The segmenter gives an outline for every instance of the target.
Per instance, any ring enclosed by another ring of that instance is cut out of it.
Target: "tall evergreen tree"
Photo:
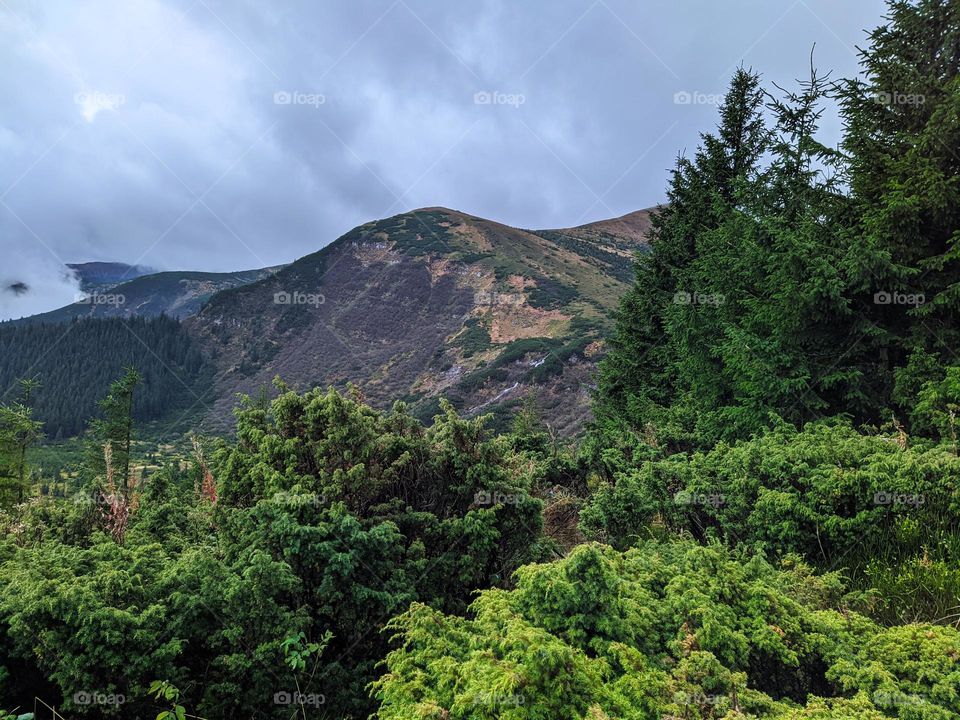
[[[680,157],[672,174],[667,203],[659,208],[652,218],[651,252],[638,255],[635,271],[635,284],[625,297],[617,316],[617,328],[611,340],[611,351],[605,360],[599,395],[603,407],[619,415],[628,414],[630,404],[640,398],[665,403],[671,396],[671,388],[662,382],[668,358],[663,343],[667,330],[667,312],[678,290],[681,271],[696,257],[696,237],[706,229],[718,227],[727,212],[737,184],[736,176],[754,164],[762,151],[764,131],[757,111],[763,101],[758,77],[741,69],[735,75],[721,111],[724,122],[717,135],[703,135],[703,144],[692,159]]]
[[[850,294],[864,338],[863,355],[870,364],[873,401],[885,406],[892,391],[900,405],[910,402],[923,382],[932,379],[940,363],[957,363],[956,348],[960,339],[960,168],[960,3],[955,0],[891,1],[887,23],[870,34],[870,48],[861,53],[864,79],[844,82],[840,94],[847,130],[843,144],[850,161],[849,185],[856,205],[845,268],[851,283]]]
[[[27,450],[42,437],[42,423],[33,419],[33,412],[30,404],[31,394],[39,386],[35,378],[20,379],[21,395],[15,402],[0,406],[0,481],[3,485],[4,494],[13,498],[22,503],[28,490],[28,473]]]
[[[690,390],[696,375],[715,375],[717,368],[705,335],[681,331],[684,324],[714,323],[711,293],[713,282],[702,286],[692,265],[712,240],[708,235],[719,230],[750,203],[749,198],[769,136],[761,116],[763,95],[757,75],[741,68],[736,72],[720,110],[720,124],[716,134],[705,134],[693,159],[680,158],[672,175],[667,203],[654,214],[650,253],[638,256],[635,283],[622,302],[610,350],[602,365],[596,403],[599,422],[623,421],[635,432],[641,432],[645,423]],[[710,384],[698,390],[711,395],[711,399],[701,398],[702,402],[718,401],[723,389]],[[683,363],[684,372],[678,372],[678,361]]]
[[[107,474],[106,462],[110,463],[109,470],[115,482],[119,485],[125,497],[129,491],[131,452],[133,438],[133,416],[134,394],[141,381],[141,375],[133,368],[127,368],[123,376],[110,385],[110,393],[97,404],[104,416],[92,422],[90,455],[97,475],[102,476]]]

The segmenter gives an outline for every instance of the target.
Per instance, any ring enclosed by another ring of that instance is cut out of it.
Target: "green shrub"
[[[835,575],[818,576],[792,557],[776,568],[761,557],[685,542],[647,542],[622,554],[600,545],[579,546],[563,561],[520,568],[515,591],[487,590],[472,604],[470,618],[449,617],[418,603],[392,622],[396,649],[387,657],[387,674],[374,684],[382,720],[417,718],[598,718],[640,720],[655,717],[714,718],[886,718],[889,699],[923,697],[921,713],[900,717],[947,718],[960,711],[960,632],[952,628],[915,625],[885,630],[842,605],[843,587]]]

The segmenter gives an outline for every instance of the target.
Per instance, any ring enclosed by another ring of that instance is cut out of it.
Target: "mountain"
[[[155,271],[147,267],[116,262],[89,262],[85,263],[68,263],[67,265],[78,279],[82,292],[101,292],[120,283],[128,281]]]
[[[153,317],[163,314],[180,319],[196,313],[208,299],[217,292],[257,281],[275,272],[278,268],[267,268],[247,271],[220,273],[179,271],[145,274],[120,284],[110,284],[105,281],[119,276],[114,268],[129,267],[119,263],[88,263],[74,268],[82,267],[85,296],[82,301],[48,312],[24,318],[20,323],[64,323],[76,318]],[[101,265],[108,267],[101,272]],[[99,266],[92,270],[89,266]]]
[[[367,401],[380,407],[403,398],[425,419],[437,413],[442,395],[464,413],[502,412],[532,390],[543,415],[559,433],[572,433],[587,419],[591,378],[612,313],[632,278],[633,254],[644,248],[649,225],[648,210],[574,228],[539,231],[519,229],[444,208],[426,208],[361,225],[327,246],[254,283],[216,293],[199,313],[184,322],[214,370],[214,397],[206,421],[212,429],[228,425],[237,392],[254,394],[278,375],[293,387],[354,384]]]

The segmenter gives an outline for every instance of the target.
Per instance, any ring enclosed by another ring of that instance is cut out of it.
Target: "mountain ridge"
[[[434,205],[363,223],[316,251],[283,266],[233,273],[172,271],[149,274],[92,291],[90,300],[10,323],[27,325],[165,316],[180,320],[191,342],[203,350],[203,368],[196,373],[212,380],[197,392],[201,426],[215,432],[230,431],[237,394],[255,395],[278,375],[293,387],[353,385],[372,405],[385,407],[397,399],[407,402],[414,414],[427,422],[438,412],[440,397],[446,397],[465,415],[493,413],[497,422],[505,421],[511,408],[531,393],[545,419],[561,434],[574,434],[589,417],[589,399],[597,360],[602,355],[612,313],[632,280],[635,254],[646,247],[650,210],[644,210],[571,228],[529,230]]]
[[[217,427],[227,421],[237,393],[253,394],[278,375],[293,386],[354,384],[373,405],[385,405],[398,398],[408,401],[417,415],[430,418],[442,394],[467,414],[497,409],[516,402],[533,389],[546,416],[565,433],[575,431],[586,419],[591,372],[602,350],[609,315],[630,280],[634,254],[643,249],[650,211],[643,210],[606,221],[561,230],[526,230],[447,208],[431,206],[364,223],[316,251],[255,282],[213,295],[196,315],[184,321],[188,331],[207,351],[215,370],[216,399],[206,419]]]

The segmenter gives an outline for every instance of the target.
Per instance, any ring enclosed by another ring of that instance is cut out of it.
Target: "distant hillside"
[[[368,401],[382,406],[402,397],[424,418],[437,412],[439,396],[447,396],[465,413],[500,412],[532,390],[547,420],[562,433],[575,432],[588,416],[590,380],[611,315],[630,279],[634,253],[643,248],[650,221],[647,211],[575,228],[540,231],[522,230],[443,208],[428,208],[361,225],[321,250],[255,283],[217,293],[199,314],[185,323],[214,367],[217,401],[207,420],[216,428],[228,423],[236,392],[254,393],[278,374],[293,386],[356,384]]]
[[[49,312],[25,318],[22,323],[62,323],[78,318],[137,317],[154,317],[162,314],[181,319],[196,313],[207,300],[217,292],[257,281],[269,275],[275,268],[224,273],[177,271],[143,275],[118,285],[88,286],[85,300]],[[88,265],[121,265],[110,263],[89,263]],[[105,272],[98,277],[105,278],[113,275]]]
[[[75,274],[84,292],[103,291],[115,285],[155,272],[151,269],[143,266],[132,266],[124,263],[114,262],[88,262],[86,263],[68,263],[67,265]]]
[[[175,419],[193,407],[199,407],[205,384],[201,382],[205,372],[203,359],[195,344],[176,320],[164,317],[150,318],[79,320],[66,325],[0,323],[0,403],[16,398],[17,380],[36,376],[41,386],[31,395],[36,417],[44,422],[44,433],[51,438],[80,434],[97,411],[97,402],[107,394],[111,382],[117,379],[127,366],[135,366],[144,379],[135,397],[134,413],[138,420]]]

